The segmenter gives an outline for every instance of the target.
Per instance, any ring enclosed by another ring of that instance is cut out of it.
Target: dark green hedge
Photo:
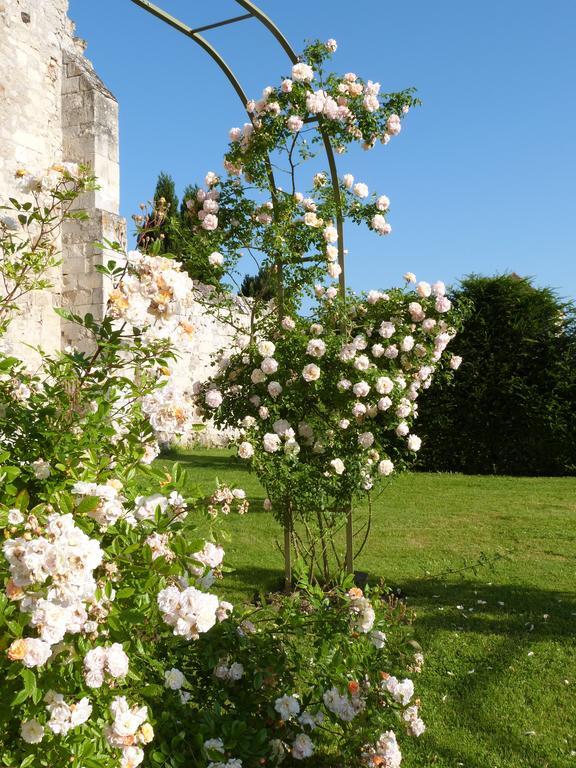
[[[418,468],[431,471],[453,471],[476,474],[547,475],[576,474],[576,324],[573,306],[559,299],[551,289],[534,287],[530,280],[511,274],[494,277],[468,276],[454,293],[454,300],[470,304],[470,312],[460,335],[451,345],[452,353],[463,356],[463,362],[452,382],[438,382],[421,396],[418,432],[424,439]]]

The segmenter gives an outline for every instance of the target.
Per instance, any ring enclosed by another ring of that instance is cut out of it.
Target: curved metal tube
[[[336,205],[336,220],[338,236],[338,260],[341,271],[339,278],[339,286],[341,295],[344,300],[346,287],[345,282],[344,237],[344,231],[342,209],[342,202],[334,153],[329,137],[324,127],[322,119],[319,117],[319,131],[322,137],[328,161],[334,197]],[[236,3],[249,12],[263,24],[272,34],[284,50],[293,64],[297,63],[298,57],[296,53],[275,23],[250,0],[235,0]]]
[[[135,4],[184,34],[199,45],[215,62],[224,73],[246,109],[248,98],[237,77],[218,51],[201,35],[192,28],[148,0],[130,0]],[[338,236],[338,260],[341,271],[339,278],[339,285],[341,296],[345,299],[345,271],[344,248],[344,233],[341,196],[334,153],[329,137],[326,132],[321,117],[318,121],[318,128],[323,140],[324,146],[328,161],[336,209],[336,221]],[[293,64],[298,61],[298,56],[276,24],[253,3],[248,0],[234,0],[252,16],[262,23],[271,33],[281,46]],[[269,180],[273,205],[276,206],[276,184],[269,157],[267,163],[267,173]],[[248,117],[252,120],[252,116],[248,113]]]

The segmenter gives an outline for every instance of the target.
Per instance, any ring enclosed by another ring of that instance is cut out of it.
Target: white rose
[[[45,733],[44,727],[36,720],[32,719],[21,723],[21,736],[24,741],[30,744],[37,744],[42,741]]]
[[[292,755],[294,759],[301,760],[312,756],[314,749],[314,744],[308,735],[300,732],[296,737],[292,745]]]
[[[254,454],[254,449],[251,443],[244,441],[239,445],[238,452],[238,456],[243,459],[247,459],[251,458]]]
[[[266,433],[263,438],[263,446],[265,451],[269,453],[273,453],[277,451],[280,447],[281,440],[279,436],[273,433]]]
[[[330,464],[337,475],[341,475],[345,472],[345,467],[344,463],[341,459],[337,458],[330,461]]]
[[[259,354],[263,357],[270,357],[274,355],[276,347],[274,343],[267,340],[262,340],[258,345],[258,350]]]
[[[378,473],[384,476],[389,476],[394,471],[394,466],[393,462],[388,459],[383,459],[378,465]]]
[[[110,675],[115,678],[123,677],[127,674],[129,667],[129,661],[128,657],[120,643],[113,643],[106,651],[106,668]]]
[[[164,673],[165,681],[165,686],[172,690],[179,690],[183,686],[186,681],[184,674],[177,668],[172,668]]]
[[[38,459],[31,464],[34,476],[37,478],[35,479],[44,480],[51,476],[51,467],[49,463],[42,459]]]
[[[292,67],[292,79],[301,82],[311,82],[314,77],[314,72],[311,66],[303,62],[299,62]]]
[[[261,370],[266,374],[270,374],[274,373],[278,370],[279,364],[273,357],[267,357],[262,360],[261,366]]]
[[[222,254],[218,252],[212,252],[208,258],[210,265],[215,266],[221,267],[224,262],[224,258]]]

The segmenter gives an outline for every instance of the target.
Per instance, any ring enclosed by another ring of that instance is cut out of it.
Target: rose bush
[[[420,391],[429,387],[438,368],[455,366],[455,359],[445,353],[459,319],[446,296],[443,283],[419,283],[411,290],[407,288],[356,296],[349,294],[343,303],[334,290],[318,287],[319,305],[314,322],[297,316],[284,316],[280,330],[271,317],[260,324],[257,337],[239,336],[240,351],[227,359],[219,377],[204,385],[203,404],[206,414],[213,413],[216,423],[240,429],[238,456],[251,462],[269,495],[265,505],[273,510],[278,520],[291,526],[296,552],[308,562],[310,578],[319,571],[326,582],[334,571],[328,560],[335,557],[337,567],[343,563],[329,539],[349,510],[349,501],[372,490],[378,481],[403,468],[420,448],[420,439],[414,431]]]
[[[218,487],[209,499],[201,499],[187,488],[177,464],[169,472],[149,466],[162,443],[185,429],[193,406],[170,381],[170,363],[191,332],[186,316],[193,300],[190,280],[177,262],[151,254],[124,253],[113,243],[114,259],[100,269],[111,281],[107,312],[102,320],[60,311],[67,321],[78,324],[92,341],[88,352],[71,349],[42,357],[42,365],[33,375],[15,358],[1,355],[0,418],[0,522],[4,540],[0,557],[0,678],[0,754],[3,765],[16,767],[133,768],[141,764],[183,768],[192,764],[236,768],[308,760],[314,764],[339,764],[344,755],[350,765],[398,765],[401,758],[396,733],[419,734],[424,728],[405,668],[414,662],[414,648],[407,642],[405,611],[377,591],[365,595],[346,581],[326,595],[302,579],[300,594],[243,610],[220,598],[213,584],[223,573],[223,524],[230,513],[245,514],[249,505],[242,490]],[[5,329],[18,308],[16,298],[50,283],[46,270],[59,263],[54,236],[78,198],[94,181],[84,168],[53,168],[47,182],[30,177],[31,201],[10,201],[17,218],[5,225],[0,240],[7,287],[0,305]],[[219,397],[212,395],[209,401],[218,408]]]
[[[343,565],[343,554],[333,541],[336,530],[347,524],[346,569],[353,570],[352,500],[370,491],[377,479],[401,470],[420,447],[420,439],[411,429],[416,416],[418,391],[429,386],[435,374],[447,367],[443,351],[458,329],[460,316],[445,293],[444,284],[419,282],[413,292],[396,289],[358,296],[344,290],[343,220],[347,218],[381,235],[391,234],[389,197],[374,192],[349,172],[336,178],[331,148],[342,155],[354,143],[368,150],[400,134],[403,118],[417,102],[412,89],[384,95],[379,84],[350,72],[340,75],[325,71],[325,64],[337,47],[334,40],[310,44],[278,87],[266,86],[260,99],[246,103],[251,122],[231,129],[224,164],[227,177],[209,171],[203,185],[192,188],[186,203],[191,241],[186,247],[192,269],[202,252],[217,276],[235,279],[234,270],[241,255],[249,253],[274,285],[275,301],[267,307],[256,301],[249,304],[250,328],[238,323],[230,293],[213,289],[206,308],[237,328],[236,348],[221,350],[217,356],[218,370],[210,382],[199,388],[197,403],[221,428],[240,430],[239,455],[251,463],[268,492],[267,504],[284,526],[285,575],[287,589],[291,583],[289,553],[292,548],[307,561],[309,575],[329,582]],[[327,148],[331,173],[315,172],[306,192],[299,189],[298,167],[313,157],[318,144]],[[302,303],[316,293],[320,305],[303,318]],[[289,183],[281,187],[274,175],[284,170]],[[145,228],[140,235],[153,241],[153,232]]]

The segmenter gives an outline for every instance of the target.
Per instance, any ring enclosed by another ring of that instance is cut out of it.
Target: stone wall
[[[85,195],[77,204],[90,214],[87,221],[71,220],[66,222],[57,243],[62,255],[62,263],[51,275],[53,289],[28,294],[21,302],[22,311],[0,343],[1,349],[22,359],[31,367],[36,367],[40,359],[28,345],[39,346],[46,351],[53,351],[71,344],[84,349],[90,344],[78,327],[61,319],[54,311],[54,307],[64,306],[79,314],[91,313],[97,318],[101,317],[106,304],[109,285],[94,268],[109,256],[92,245],[104,240],[124,242],[125,222],[119,217],[119,157],[118,104],[84,55],[85,43],[74,36],[74,26],[67,16],[68,0],[0,0],[0,206],[10,197],[23,198],[16,177],[17,170],[25,170],[36,176],[43,176],[52,165],[64,162],[88,163],[99,180],[100,189]],[[212,354],[228,345],[231,333],[229,326],[218,322],[198,304],[198,311],[193,319],[196,331],[192,351],[181,358],[176,368],[176,381],[184,389],[192,389],[195,383],[203,381],[212,373]],[[205,430],[195,433],[199,442],[207,444],[221,443],[224,437],[207,424]]]
[[[38,358],[26,344],[38,345],[49,352],[71,342],[82,345],[77,330],[61,320],[53,310],[55,306],[73,307],[80,312],[90,311],[97,317],[101,315],[105,300],[105,288],[101,277],[92,267],[101,258],[90,243],[106,238],[118,240],[123,237],[124,225],[119,213],[118,105],[112,94],[104,86],[83,54],[85,44],[74,36],[74,28],[67,16],[68,0],[0,0],[0,204],[6,203],[8,197],[22,198],[15,173],[23,169],[41,177],[52,165],[64,162],[89,163],[101,181],[102,189],[87,196],[78,203],[90,213],[90,222],[67,222],[60,237],[63,264],[51,274],[53,289],[29,294],[21,301],[22,312],[12,325],[8,334],[2,341],[3,348],[34,366]]]

